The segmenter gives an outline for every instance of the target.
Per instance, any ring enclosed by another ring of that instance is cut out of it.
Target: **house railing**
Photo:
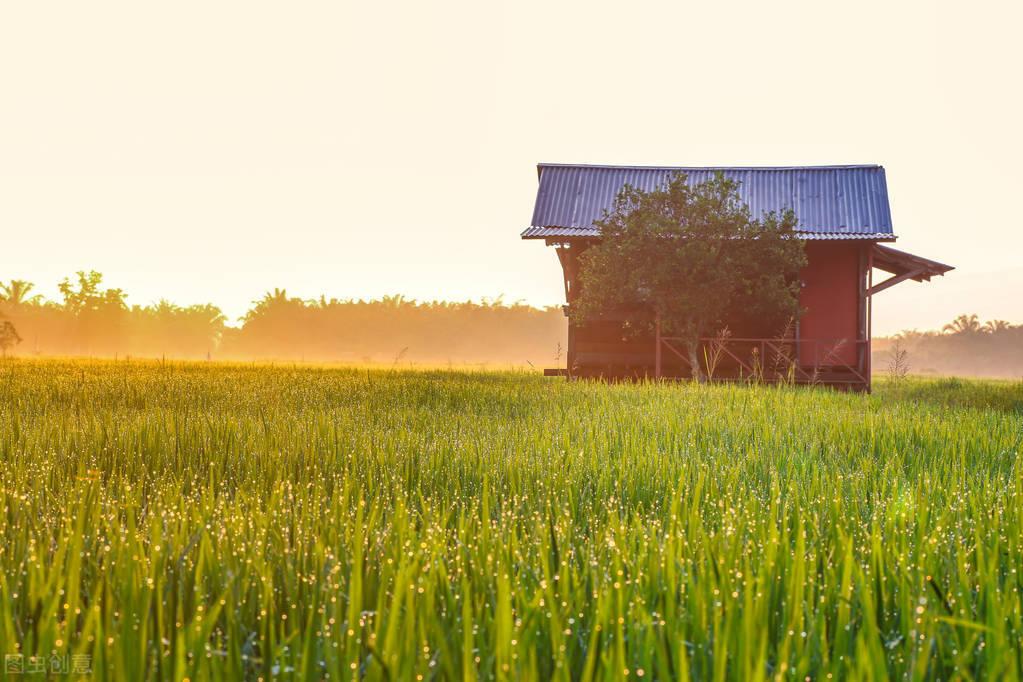
[[[712,380],[723,370],[732,375],[727,379],[774,381],[791,381],[797,383],[816,383],[823,380],[826,373],[845,373],[853,381],[869,384],[868,355],[870,341],[841,338],[735,338],[722,336],[701,338],[696,362],[701,363],[700,369]],[[677,337],[665,337],[658,334],[656,338],[655,363],[655,378],[662,378],[665,363],[663,358],[665,350],[693,374],[692,362],[684,346],[685,339]],[[850,363],[848,356],[857,358]]]

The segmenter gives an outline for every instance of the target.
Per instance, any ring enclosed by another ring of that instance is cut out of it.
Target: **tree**
[[[648,332],[658,319],[663,334],[683,338],[695,379],[706,381],[699,360],[700,339],[718,331],[737,315],[772,321],[780,326],[798,314],[798,272],[806,263],[803,241],[796,237],[797,218],[792,211],[753,218],[738,194],[738,184],[719,173],[711,180],[691,187],[684,173],[676,173],[664,187],[647,192],[626,185],[619,194],[611,211],[595,224],[601,229],[601,241],[580,255],[580,296],[573,304],[573,322],[582,324],[616,310],[624,316],[626,328],[636,333]]]
[[[950,323],[944,325],[942,331],[952,334],[971,334],[978,333],[982,330],[982,326],[976,314],[969,315],[963,314],[958,316]]]
[[[23,280],[12,279],[7,284],[0,284],[0,301],[7,303],[13,306],[18,306],[27,303],[35,303],[42,299],[38,295],[30,297],[27,295],[34,287],[33,283]]]
[[[158,350],[161,355],[194,356],[209,355],[222,339],[226,319],[220,309],[210,304],[201,304],[182,307],[162,299],[153,304],[146,306],[133,306],[130,311],[128,347],[145,348],[152,352]]]
[[[77,281],[77,290],[69,279],[65,278],[58,286],[59,290],[64,298],[64,306],[69,312],[80,313],[89,311],[122,310],[126,308],[125,300],[126,296],[122,289],[110,289],[102,290],[100,287],[103,277],[101,273],[94,271],[86,272],[80,271],[76,272]]]
[[[65,279],[57,285],[64,299],[63,306],[64,313],[69,313],[75,338],[80,350],[106,352],[115,352],[123,346],[130,312],[126,304],[126,296],[123,290],[114,288],[106,289],[101,288],[103,277],[101,273],[94,271],[76,273],[77,283],[72,283],[69,279]]]
[[[0,351],[5,358],[8,350],[13,346],[20,343],[22,340],[18,334],[12,322],[8,320],[0,320]]]
[[[1010,330],[1014,327],[1008,321],[999,319],[991,320],[984,323],[983,327],[983,331],[994,334]]]

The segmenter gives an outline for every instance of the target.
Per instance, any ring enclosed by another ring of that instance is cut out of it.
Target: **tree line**
[[[485,364],[554,366],[565,342],[566,319],[560,307],[539,308],[498,300],[477,302],[419,302],[394,295],[371,301],[320,297],[314,301],[291,296],[283,288],[270,291],[254,303],[234,327],[218,307],[211,304],[181,306],[164,300],[148,305],[129,305],[124,290],[105,287],[101,273],[83,271],[59,283],[60,300],[48,300],[34,293],[34,284],[19,279],[0,283],[0,344],[6,354],[117,357],[131,356],[204,359],[266,359],[386,363],[457,364]]]
[[[104,287],[100,273],[80,272],[59,284],[60,300],[52,301],[35,294],[33,284],[22,280],[0,281],[0,349],[4,354],[115,357],[153,357],[238,360],[263,359],[385,363],[531,365],[538,367],[564,366],[567,322],[560,307],[539,308],[500,301],[468,302],[417,302],[397,295],[369,301],[320,298],[311,301],[288,295],[285,289],[274,289],[255,302],[236,326],[213,304],[182,306],[164,300],[148,305],[128,305],[124,290]],[[886,367],[894,342],[905,352],[910,373],[1020,377],[1023,373],[1023,326],[1000,320],[981,321],[977,315],[961,315],[938,331],[906,331],[889,338],[874,339],[874,368]]]
[[[962,314],[938,331],[904,331],[892,337],[876,340],[874,346],[874,367],[881,368],[889,362],[893,353],[904,353],[909,373],[1003,377],[1023,377],[1023,325],[1015,325],[1007,321],[998,319],[982,322],[976,314]]]

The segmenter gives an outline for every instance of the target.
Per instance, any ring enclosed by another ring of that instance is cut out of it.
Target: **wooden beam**
[[[871,287],[867,292],[867,297],[871,296],[906,280],[920,276],[926,272],[924,269],[917,269],[903,273],[903,274],[891,277]]]

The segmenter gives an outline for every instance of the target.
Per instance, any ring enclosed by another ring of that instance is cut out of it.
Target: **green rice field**
[[[39,662],[64,661],[63,675],[94,679],[639,680],[1020,679],[1023,664],[1023,383],[914,378],[894,385],[878,377],[872,396],[791,387],[574,383],[523,372],[431,371],[223,364],[8,359],[0,364],[0,647],[5,655],[4,680],[39,675]]]

